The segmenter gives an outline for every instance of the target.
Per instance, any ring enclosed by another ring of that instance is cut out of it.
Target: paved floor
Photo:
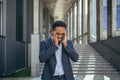
[[[104,75],[100,74],[98,75],[99,74],[95,75],[94,75],[90,74],[92,75],[79,75],[75,76],[75,80],[120,80],[120,75],[116,74],[108,74]],[[36,77],[34,78],[30,77],[24,78],[20,77],[18,78],[1,78],[0,80],[41,80],[40,77]]]
[[[114,72],[115,71],[111,69],[110,65],[108,66],[103,63],[103,60],[103,58],[98,57],[98,56],[98,54],[95,53],[94,50],[90,49],[90,47],[85,45],[81,46],[77,45],[79,46],[75,45],[77,46],[76,48],[78,49],[76,49],[79,53],[79,49],[81,51],[80,56],[81,54],[79,61],[77,63],[73,64],[73,71],[75,67],[76,74],[75,72],[74,74],[75,80],[120,80],[120,73],[119,75],[116,71]],[[21,77],[17,78],[0,78],[0,80],[41,80],[41,77],[30,77],[22,78],[24,77]],[[42,65],[37,65],[38,72],[37,74],[40,75],[41,74],[42,70],[43,65],[42,67]],[[91,63],[95,65],[93,65],[87,64],[90,63],[90,59],[94,60],[92,59],[95,58],[94,61],[95,59],[95,63]],[[89,74],[85,75],[86,73],[86,72],[90,72],[91,74],[88,73]],[[94,57],[95,54],[96,55],[97,55],[97,56],[97,57]],[[101,60],[102,62],[98,62],[100,61],[101,58],[102,60]],[[89,62],[86,63],[87,59]],[[39,74],[39,70],[41,70],[40,73],[40,74]],[[84,57],[89,57],[89,59],[87,58]],[[98,64],[98,63],[102,63],[103,64]],[[83,51],[85,50],[85,52],[81,52]],[[87,51],[86,53],[86,48],[87,50]],[[89,54],[87,53],[88,52],[89,52]],[[94,55],[92,54],[94,53]],[[96,59],[100,59],[98,60]],[[81,64],[83,65],[80,65]],[[90,70],[91,69],[93,70]],[[94,73],[95,72],[97,73]]]

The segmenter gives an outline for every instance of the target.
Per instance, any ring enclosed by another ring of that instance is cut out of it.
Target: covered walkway
[[[120,0],[0,0],[0,55],[0,76],[10,74],[23,69],[24,68],[31,67],[31,76],[27,78],[22,78],[21,76],[18,78],[0,78],[0,80],[40,80],[41,72],[42,72],[43,64],[39,62],[38,55],[39,57],[39,42],[51,36],[50,32],[52,23],[55,21],[60,20],[64,20],[67,25],[67,33],[68,39],[72,40],[76,49],[79,54],[79,59],[77,63],[72,63],[74,74],[75,80],[120,80],[120,48],[119,50],[120,44]]]

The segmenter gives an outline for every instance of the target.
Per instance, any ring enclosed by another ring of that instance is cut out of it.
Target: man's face
[[[63,36],[65,36],[66,29],[63,27],[57,27],[53,30],[56,32],[57,38],[59,42],[61,41]]]

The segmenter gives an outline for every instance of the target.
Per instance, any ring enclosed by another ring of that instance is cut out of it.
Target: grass
[[[30,77],[31,75],[31,68],[29,67],[27,68],[26,68],[22,70],[8,75],[4,75],[0,76],[0,78],[4,78],[17,77]]]

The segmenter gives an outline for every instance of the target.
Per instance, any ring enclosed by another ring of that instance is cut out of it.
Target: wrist
[[[64,43],[64,47],[68,46],[67,45],[67,43]]]
[[[58,46],[58,43],[55,43],[56,46]]]

